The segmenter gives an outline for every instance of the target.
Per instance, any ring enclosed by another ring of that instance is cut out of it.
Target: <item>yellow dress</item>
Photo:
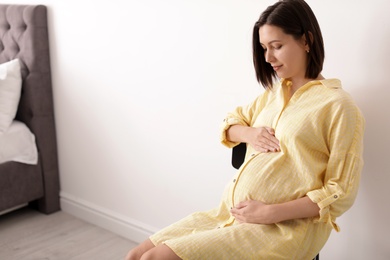
[[[364,129],[364,119],[360,111],[352,99],[341,87],[340,81],[335,79],[312,81],[299,88],[289,100],[287,95],[290,82],[283,80],[271,90],[267,90],[251,104],[245,107],[239,107],[225,118],[221,136],[222,143],[230,148],[238,144],[226,140],[226,131],[230,125],[238,124],[256,127],[267,126],[275,128],[275,135],[280,142],[281,152],[273,153],[259,153],[248,145],[245,161],[225,189],[219,207],[205,212],[196,212],[154,234],[150,238],[155,245],[165,242],[181,259],[264,259],[268,260],[279,259],[297,260],[313,259],[326,242],[332,229],[340,230],[334,220],[351,207],[356,197],[363,163],[362,156],[362,144]],[[286,202],[307,196],[320,207],[320,216],[316,218],[297,219],[269,225],[255,224],[239,224],[230,213],[230,209],[239,202],[247,200],[258,200],[268,204]]]

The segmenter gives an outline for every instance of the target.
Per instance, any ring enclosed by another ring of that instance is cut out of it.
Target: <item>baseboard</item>
[[[148,238],[151,234],[155,233],[157,229],[140,222],[124,216],[86,201],[82,200],[64,192],[60,192],[60,197],[61,209],[65,212],[81,219],[110,231],[133,241],[139,243]]]

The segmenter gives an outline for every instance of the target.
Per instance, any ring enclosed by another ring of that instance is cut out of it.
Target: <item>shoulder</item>
[[[329,79],[325,80],[321,80],[321,91],[327,101],[327,107],[331,112],[331,113],[337,122],[342,118],[348,119],[350,121],[356,121],[356,123],[360,125],[364,125],[364,118],[362,113],[355,101],[349,93],[342,88],[341,80],[337,79]]]
[[[329,103],[335,105],[344,105],[348,106],[357,107],[356,103],[352,97],[348,92],[343,89],[341,81],[339,79],[333,78],[335,79],[330,79],[320,80],[318,85],[320,86],[323,97],[328,99]]]

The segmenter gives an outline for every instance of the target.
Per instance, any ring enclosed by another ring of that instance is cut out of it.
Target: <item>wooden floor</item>
[[[76,218],[62,211],[49,215],[45,215],[28,208],[23,208],[16,211],[0,216],[0,260],[123,260],[128,250],[135,246],[135,243],[103,229]]]

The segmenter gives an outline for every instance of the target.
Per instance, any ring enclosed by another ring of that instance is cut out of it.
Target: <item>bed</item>
[[[16,112],[12,124],[24,125],[33,135],[36,146],[37,158],[35,163],[24,163],[17,160],[6,161],[0,164],[0,213],[22,205],[29,205],[44,213],[49,214],[60,210],[59,197],[59,177],[56,136],[53,103],[47,20],[47,7],[40,5],[0,5],[0,64],[8,63],[17,60],[20,67],[21,86],[20,97],[15,108]],[[9,141],[10,137],[5,137],[4,140]]]

